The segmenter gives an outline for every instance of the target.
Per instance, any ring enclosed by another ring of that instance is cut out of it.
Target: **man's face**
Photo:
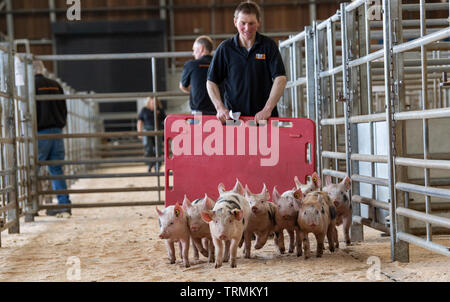
[[[148,99],[147,108],[153,111],[154,109],[154,99],[152,98],[150,98]]]
[[[234,24],[238,31],[240,36],[243,40],[249,41],[254,39],[256,35],[256,33],[260,25],[260,24],[255,14],[246,14],[242,12],[240,12],[237,18],[234,18]]]
[[[196,60],[200,59],[201,58],[201,54],[203,50],[203,45],[202,45],[198,43],[194,43],[193,48],[193,55]]]

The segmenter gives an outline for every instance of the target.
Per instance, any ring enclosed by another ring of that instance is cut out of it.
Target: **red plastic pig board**
[[[232,125],[222,125],[215,116],[169,115],[165,121],[165,207],[172,205],[177,202],[182,203],[185,194],[192,201],[207,194],[215,200],[219,197],[217,186],[222,182],[228,191],[234,187],[237,177],[244,187],[248,185],[252,193],[260,193],[264,182],[272,196],[274,185],[280,193],[295,187],[294,176],[298,176],[302,183],[306,183],[306,177],[315,171],[315,123],[309,119],[285,118],[271,118],[265,126],[255,126],[253,117],[243,117]],[[173,181],[169,182],[169,172],[173,172]]]

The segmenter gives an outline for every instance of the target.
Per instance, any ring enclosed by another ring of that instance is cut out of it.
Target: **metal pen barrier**
[[[436,140],[431,146],[429,121],[435,121],[434,127],[444,127],[450,116],[448,90],[450,83],[446,82],[446,73],[450,71],[449,46],[450,29],[448,19],[425,19],[425,12],[442,10],[449,14],[449,4],[426,3],[419,0],[417,4],[402,5],[401,1],[383,1],[381,6],[375,8],[372,1],[359,0],[342,5],[335,15],[321,22],[317,22],[300,33],[279,44],[284,58],[288,58],[288,85],[286,90],[293,98],[291,107],[300,106],[298,98],[292,91],[293,87],[304,85],[311,94],[303,94],[307,103],[316,104],[311,114],[300,116],[315,119],[317,128],[317,171],[322,176],[329,175],[338,179],[349,175],[352,180],[351,199],[353,211],[352,241],[363,241],[363,224],[389,234],[391,238],[391,256],[393,260],[409,261],[409,243],[449,256],[449,248],[432,242],[433,224],[437,224],[438,233],[449,233],[449,219],[441,214],[450,211],[450,175],[432,177],[431,170],[448,171],[450,164],[450,155],[449,151],[430,152],[430,146],[436,149]],[[314,69],[303,77],[294,71],[305,68],[305,64],[294,59],[296,44],[311,36],[314,41],[314,50],[312,55],[306,52],[304,61],[313,60]],[[414,138],[407,134],[407,123],[413,120],[422,121],[423,151],[416,150],[411,142]],[[420,20],[403,20],[403,14],[410,11],[420,11]],[[409,228],[412,219],[425,224],[425,228],[421,227]],[[423,196],[424,202],[411,202],[411,194]],[[411,168],[424,169],[423,178],[418,177]],[[379,15],[378,20],[371,15],[375,10]],[[373,40],[381,38],[383,44],[376,44]],[[426,234],[426,239],[419,238],[418,234]],[[438,201],[432,202],[434,198],[447,199]],[[372,29],[381,27],[383,31],[376,31]],[[438,189],[434,186],[448,186]]]

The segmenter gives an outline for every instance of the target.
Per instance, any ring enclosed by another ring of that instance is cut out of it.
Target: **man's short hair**
[[[208,52],[212,52],[213,48],[213,43],[212,39],[208,36],[201,36],[197,38],[194,43],[199,43],[197,44],[203,45]]]
[[[237,7],[235,11],[234,16],[236,18],[238,17],[239,13],[243,13],[248,15],[252,14],[255,15],[259,23],[260,19],[260,15],[261,17],[260,9],[259,5],[252,1],[244,1],[246,2],[241,2]]]

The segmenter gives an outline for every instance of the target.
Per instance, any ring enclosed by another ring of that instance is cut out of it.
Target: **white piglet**
[[[187,216],[181,206],[177,203],[176,205],[167,207],[161,212],[156,206],[156,210],[159,216],[160,235],[158,236],[162,239],[165,239],[166,247],[168,252],[168,256],[171,264],[174,264],[176,260],[174,244],[176,242],[180,242],[181,255],[185,267],[190,267],[189,258],[189,251],[190,235],[187,220]]]
[[[206,210],[202,212],[202,217],[205,222],[209,223],[211,234],[215,248],[215,269],[222,266],[223,261],[228,261],[231,252],[231,267],[234,268],[236,267],[237,250],[239,243],[248,224],[250,212],[250,207],[248,202],[243,195],[244,190],[240,182],[237,180],[236,184],[232,191],[226,191],[223,183],[219,184],[218,188],[220,195],[213,209],[211,210]],[[225,254],[224,256],[223,240],[225,243]]]

